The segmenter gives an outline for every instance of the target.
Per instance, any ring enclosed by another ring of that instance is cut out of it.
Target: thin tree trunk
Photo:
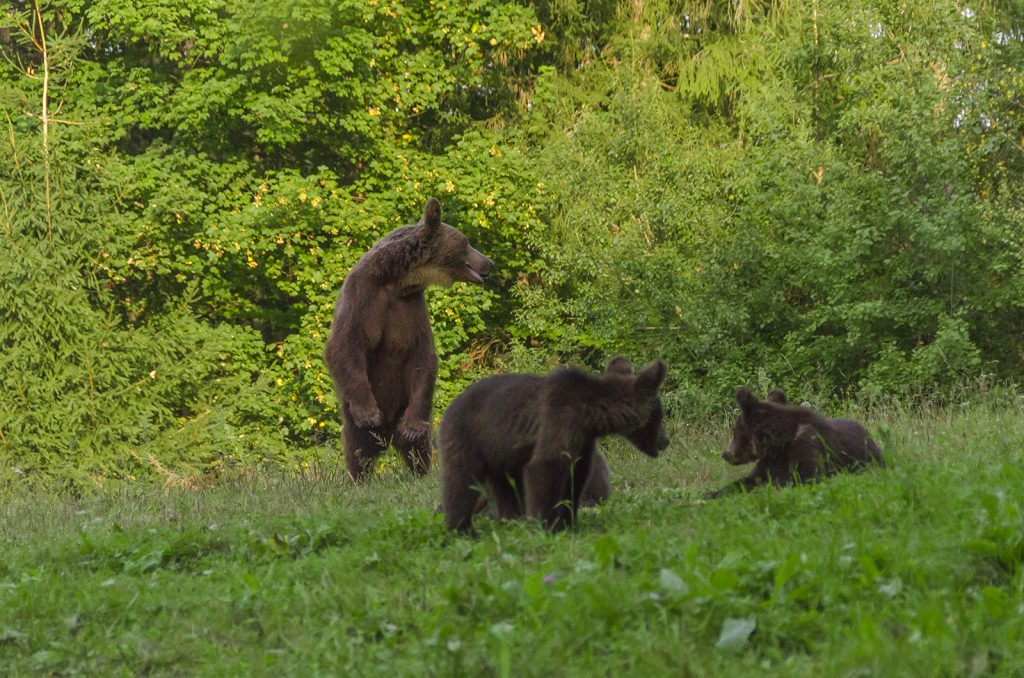
[[[47,241],[52,243],[52,206],[50,173],[51,173],[48,135],[49,123],[48,91],[49,87],[49,62],[45,31],[39,1],[35,1],[35,11],[39,34],[39,41],[37,45],[41,55],[43,72],[42,77],[42,93],[41,112],[42,134],[42,146],[44,165],[44,181],[47,221]]]

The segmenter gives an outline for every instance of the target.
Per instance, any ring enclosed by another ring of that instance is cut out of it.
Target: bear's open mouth
[[[485,274],[482,274],[467,263],[466,268],[469,280],[472,282],[479,284],[483,283],[485,278]]]

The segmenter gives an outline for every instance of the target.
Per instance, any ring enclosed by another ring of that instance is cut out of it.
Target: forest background
[[[427,196],[441,197],[446,217],[497,263],[486,286],[427,292],[441,365],[436,412],[473,379],[494,370],[542,370],[565,362],[597,367],[614,352],[671,366],[665,399],[673,416],[693,420],[729,410],[736,385],[780,385],[824,403],[848,399],[933,397],[1021,378],[1024,367],[1024,151],[1024,8],[1017,2],[555,0],[523,3],[482,0],[281,0],[270,4],[225,0],[118,0],[34,2],[0,2],[0,459],[0,482],[36,477],[82,486],[154,474],[194,475],[243,464],[298,465],[337,451],[336,401],[321,358],[338,289],[349,267],[383,233],[417,219]]]

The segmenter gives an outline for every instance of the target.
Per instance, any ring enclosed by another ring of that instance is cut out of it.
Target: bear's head
[[[773,422],[777,421],[780,409],[788,403],[784,391],[778,388],[771,391],[765,401],[759,401],[747,387],[741,387],[736,394],[736,400],[740,407],[740,413],[734,425],[731,440],[722,455],[725,460],[734,465],[746,464],[765,457],[772,440],[776,437]]]
[[[441,221],[441,204],[436,198],[430,198],[425,205],[424,216],[415,227],[420,241],[422,256],[403,281],[403,287],[410,288],[437,285],[447,288],[456,282],[482,283],[495,262],[468,244],[468,238],[456,228]]]
[[[658,391],[667,374],[667,366],[660,360],[655,361],[633,377],[631,364],[626,358],[619,356],[612,359],[606,366],[605,373],[609,375],[631,377],[632,383],[633,401],[630,405],[645,414],[641,424],[622,435],[641,451],[652,457],[657,457],[669,444],[668,434],[664,426],[663,410]]]

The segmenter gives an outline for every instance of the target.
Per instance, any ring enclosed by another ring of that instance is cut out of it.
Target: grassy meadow
[[[989,402],[913,412],[894,407],[863,416],[893,462],[891,468],[793,489],[764,490],[706,503],[698,497],[741,473],[720,460],[728,427],[670,427],[672,446],[654,461],[612,438],[604,444],[613,474],[613,498],[604,506],[583,510],[577,530],[552,536],[527,523],[500,524],[481,518],[476,540],[448,535],[437,513],[438,475],[414,481],[396,467],[360,487],[343,478],[333,452],[305,476],[253,475],[187,490],[138,485],[86,499],[8,488],[0,502],[0,659],[4,675],[274,675],[550,676],[555,675],[733,675],[857,676],[1022,675],[1024,663],[1024,404],[1010,396]]]

